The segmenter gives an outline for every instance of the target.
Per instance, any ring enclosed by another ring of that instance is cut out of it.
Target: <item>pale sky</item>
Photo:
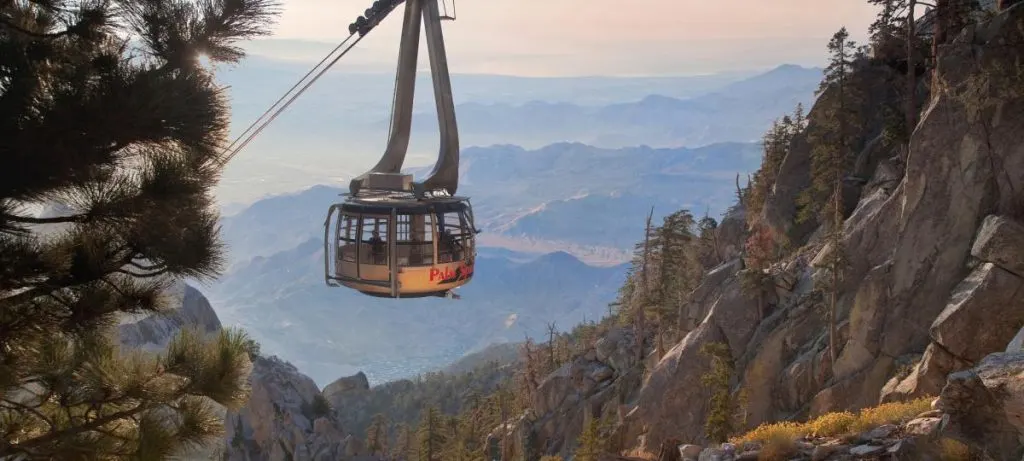
[[[769,67],[784,63],[819,65],[824,61],[827,39],[844,24],[855,40],[862,41],[876,11],[863,0],[455,0],[457,21],[445,22],[444,32],[452,73],[482,73],[543,76],[602,75],[675,75]],[[262,41],[246,47],[253,53],[318,61],[332,46],[347,36],[347,26],[371,4],[373,0],[283,0],[283,11],[271,42]],[[347,70],[394,71],[402,16],[400,6],[343,60]],[[420,62],[426,67],[426,55],[421,51]],[[450,7],[454,0],[443,0]]]

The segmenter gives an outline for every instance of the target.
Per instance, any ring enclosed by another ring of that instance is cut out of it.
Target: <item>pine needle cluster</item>
[[[209,280],[220,272],[223,259],[211,189],[217,182],[228,124],[227,100],[199,58],[204,55],[214,62],[236,62],[243,54],[236,42],[264,34],[276,11],[270,0],[203,0],[168,2],[153,0],[11,0],[0,5],[0,225],[0,458],[39,459],[162,459],[185,448],[210,442],[223,430],[213,403],[237,408],[247,397],[248,342],[243,333],[227,331],[208,339],[190,331],[182,332],[161,355],[122,351],[114,344],[115,327],[126,314],[166,312],[170,308],[168,290],[182,279]]]

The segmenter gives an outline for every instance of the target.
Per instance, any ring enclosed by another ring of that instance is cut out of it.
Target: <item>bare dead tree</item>
[[[556,322],[552,322],[547,324],[547,329],[549,336],[549,367],[552,371],[556,368],[555,349],[556,345],[555,341],[556,327]]]
[[[907,62],[906,85],[906,105],[905,110],[906,122],[907,150],[906,154],[909,155],[909,148],[910,138],[917,124],[917,107],[916,100],[917,78],[915,61],[916,41],[916,31],[914,14],[917,0],[909,0],[908,5],[908,11],[906,21],[906,42]],[[905,157],[902,161],[906,161]]]

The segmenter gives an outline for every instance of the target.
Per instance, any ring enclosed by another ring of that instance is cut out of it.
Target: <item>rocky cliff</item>
[[[222,326],[220,320],[207,299],[199,290],[182,282],[175,284],[166,295],[174,300],[167,304],[178,307],[162,315],[151,315],[147,314],[124,317],[118,327],[118,334],[121,346],[154,351],[163,350],[174,336],[183,328],[195,328],[207,334],[218,332]]]
[[[253,357],[253,367],[249,377],[251,392],[248,403],[238,411],[226,411],[220,408],[225,418],[225,438],[209,447],[199,448],[183,454],[186,460],[225,460],[268,461],[303,460],[360,461],[362,453],[361,442],[342,431],[335,413],[312,379],[301,373],[293,366],[275,357],[263,357],[256,353]],[[192,328],[208,333],[217,333],[221,328],[221,323],[206,297],[199,290],[180,282],[166,293],[175,301],[168,304],[176,307],[158,315],[147,315],[124,318],[118,328],[121,347],[160,352],[181,329]]]
[[[301,373],[293,366],[275,357],[256,357],[250,379],[252,391],[248,404],[238,412],[227,412],[225,428],[227,440],[226,461],[293,460],[329,461],[351,460],[363,454],[361,440],[344,434],[329,404],[311,378]]]
[[[610,358],[635,346],[615,328],[588,353],[544,380],[532,407],[514,429],[536,441],[521,451],[568,455],[570,442],[581,431],[583,411],[617,415],[622,446],[657,454],[665,442],[706,443],[704,428],[712,393],[700,382],[711,366],[701,347],[714,342],[726,344],[735,364],[734,394],[744,393],[747,428],[765,422],[817,416],[835,410],[856,410],[887,401],[939,395],[963,408],[969,396],[990,405],[999,416],[977,424],[1008,435],[993,444],[1006,448],[1024,435],[1015,409],[1021,400],[1017,355],[984,358],[1005,348],[1024,324],[1024,61],[1024,6],[1018,5],[963,30],[951,44],[939,48],[934,78],[923,77],[918,89],[928,95],[908,144],[887,143],[882,108],[900,105],[896,73],[884,63],[869,59],[858,63],[852,82],[866,95],[854,111],[862,122],[855,138],[860,151],[848,175],[866,179],[859,185],[846,185],[842,241],[849,263],[838,291],[836,361],[829,360],[827,320],[823,313],[824,269],[819,267],[832,250],[816,222],[797,224],[798,194],[811,183],[811,137],[796,137],[782,163],[760,218],[797,248],[767,271],[775,283],[765,294],[765,309],[741,287],[742,259],[733,259],[710,271],[679,312],[683,338],[661,357],[653,356],[645,364]],[[835,103],[832,89],[824,91],[809,114],[808,132],[815,130],[825,106]],[[636,389],[618,387],[631,375],[643,374]],[[621,343],[615,355],[600,351],[601,344]],[[988,393],[1003,379],[1002,393]]]

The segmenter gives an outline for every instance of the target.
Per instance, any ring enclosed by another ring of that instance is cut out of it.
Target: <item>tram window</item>
[[[357,241],[356,237],[358,222],[358,217],[350,215],[344,215],[341,220],[341,226],[338,232],[339,243],[341,255],[343,261],[356,262],[356,257]]]
[[[461,260],[466,246],[466,242],[469,232],[465,220],[458,211],[444,213],[441,220],[439,221],[438,252],[439,262],[449,262]]]
[[[399,266],[428,266],[433,264],[433,216],[429,215],[398,215],[396,241],[398,246]]]
[[[387,217],[372,217],[362,216],[361,245],[359,264],[383,265],[387,265],[388,259],[387,247],[388,237]]]

